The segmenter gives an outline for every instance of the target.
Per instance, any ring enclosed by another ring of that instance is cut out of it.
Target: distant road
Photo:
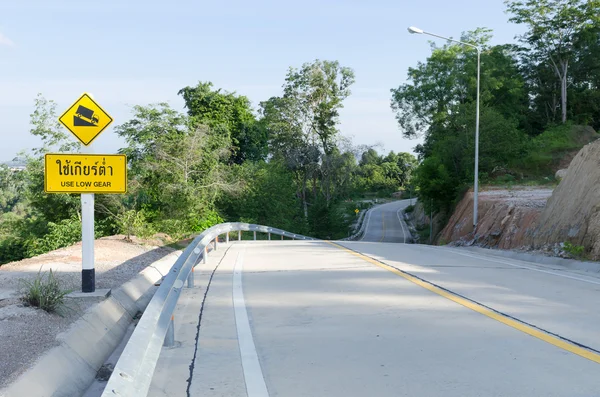
[[[410,241],[411,236],[408,227],[402,218],[401,211],[411,204],[410,200],[401,200],[390,203],[381,205],[374,208],[370,211],[365,220],[366,224],[366,230],[361,241],[381,242],[406,243]]]

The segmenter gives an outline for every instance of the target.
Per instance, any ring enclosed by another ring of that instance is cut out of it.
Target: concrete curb
[[[600,273],[600,262],[586,262],[574,260],[555,257],[551,257],[538,254],[519,252],[508,250],[493,249],[477,247],[452,247],[450,248],[469,251],[490,256],[498,256],[506,258],[541,264],[545,265],[558,266],[563,268],[588,272],[595,273]]]
[[[154,284],[166,275],[182,251],[176,251],[153,263],[132,279],[113,291],[110,297],[91,308],[65,332],[57,336],[60,345],[52,349],[39,358],[34,365],[0,393],[1,397],[21,397],[25,396],[48,397],[67,397],[82,395],[93,381],[98,370],[119,344],[126,333],[129,326],[138,312],[142,312],[148,304],[154,293]]]

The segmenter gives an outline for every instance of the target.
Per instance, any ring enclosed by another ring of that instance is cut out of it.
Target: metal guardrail
[[[189,286],[193,286],[193,268],[202,259],[206,260],[206,247],[213,241],[216,249],[218,242],[218,236],[225,234],[228,242],[230,232],[238,232],[238,240],[241,240],[241,231],[253,231],[255,241],[257,232],[267,233],[270,240],[271,234],[301,240],[317,240],[314,238],[308,237],[265,226],[242,223],[225,223],[211,227],[195,238],[179,257],[166,276],[152,298],[124,350],[121,355],[103,392],[102,397],[137,397],[146,396],[149,390],[156,365],[164,344],[169,344],[168,339],[172,338],[173,332],[172,317],[182,289],[186,280]]]

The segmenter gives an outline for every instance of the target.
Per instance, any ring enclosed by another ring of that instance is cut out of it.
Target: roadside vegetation
[[[491,45],[492,33],[490,29],[481,28],[463,33],[459,40],[478,45],[481,49],[481,100],[479,174],[480,183],[493,185],[538,184],[553,184],[556,170],[567,167],[571,158],[581,147],[597,138],[600,125],[600,1],[561,0],[557,1],[505,1],[510,21],[524,26],[527,31],[513,44]],[[450,215],[455,204],[473,184],[474,170],[477,53],[475,49],[457,44],[435,41],[429,58],[408,69],[408,82],[393,89],[391,105],[404,136],[408,138],[423,137],[425,143],[416,147],[419,164],[414,176],[418,195],[428,214],[430,209]]]
[[[185,101],[186,113],[178,112],[165,103],[136,105],[132,109],[131,119],[114,128],[127,144],[120,151],[128,156],[128,193],[124,195],[96,195],[96,237],[123,234],[128,240],[134,236],[145,238],[161,233],[177,241],[223,221],[239,221],[263,224],[314,237],[335,239],[346,236],[363,198],[389,197],[392,193],[406,188],[417,163],[415,157],[407,153],[380,154],[372,147],[354,145],[338,132],[338,114],[354,82],[354,72],[336,62],[316,60],[288,71],[280,96],[269,98],[253,106],[246,97],[216,88],[209,82],[201,82],[178,91]],[[59,194],[47,195],[43,188],[43,154],[49,152],[76,152],[81,149],[58,123],[56,104],[40,95],[35,99],[35,109],[31,116],[31,133],[41,139],[42,146],[26,154],[27,169],[19,173],[0,166],[0,264],[36,255],[81,241],[80,200],[78,195]]]
[[[66,295],[71,292],[63,287],[63,283],[51,270],[48,272],[38,272],[37,276],[32,280],[22,280],[22,294],[21,299],[25,305],[39,308],[49,313],[56,313],[60,314],[60,311],[63,307]]]

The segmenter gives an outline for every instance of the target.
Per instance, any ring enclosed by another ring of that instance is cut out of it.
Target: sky
[[[37,93],[56,102],[59,115],[83,93],[88,92],[116,120],[95,140],[93,150],[97,153],[114,153],[125,144],[112,128],[130,119],[132,106],[166,101],[175,109],[184,111],[182,98],[176,94],[182,87],[195,85],[200,81],[212,81],[215,87],[247,96],[256,108],[259,102],[281,94],[287,69],[316,59],[335,60],[355,71],[356,81],[340,115],[340,131],[357,145],[378,145],[378,151],[412,152],[419,139],[410,140],[403,138],[390,107],[390,89],[405,83],[408,68],[426,59],[430,52],[428,41],[437,39],[422,35],[409,35],[406,27],[413,26],[441,35],[458,38],[462,32],[481,27],[491,28],[494,32],[493,44],[514,42],[514,36],[522,31],[522,27],[509,23],[503,0],[417,1],[395,0],[305,0],[292,2],[277,0],[231,1],[179,0],[164,1],[146,0],[105,0],[101,2],[84,2],[80,0],[1,0],[0,5],[0,161],[10,160],[20,151],[40,146],[38,139],[30,134],[29,119]]]

